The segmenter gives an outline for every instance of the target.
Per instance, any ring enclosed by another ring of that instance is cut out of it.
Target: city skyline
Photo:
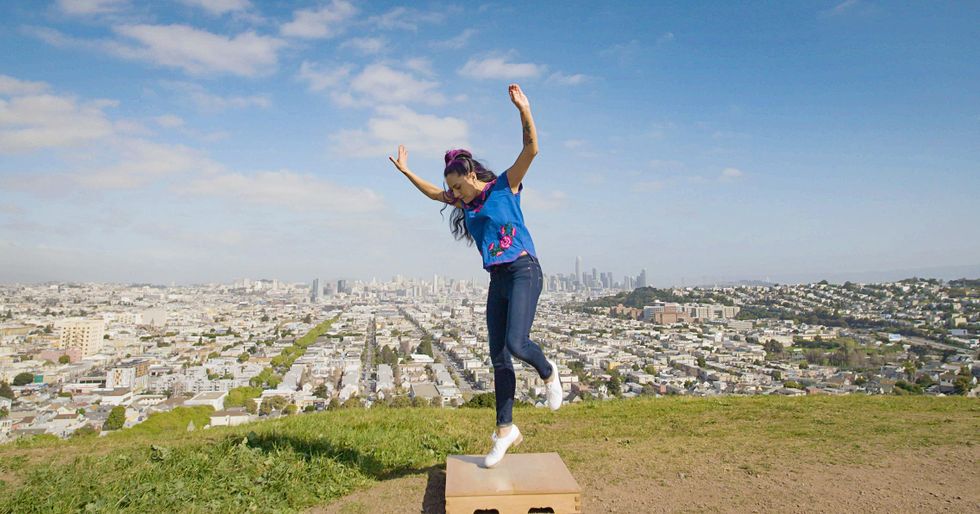
[[[506,95],[507,83],[519,82],[531,101],[542,149],[525,180],[523,208],[545,274],[571,274],[580,255],[583,271],[635,276],[644,268],[653,287],[739,282],[879,281],[922,275],[946,279],[980,276],[980,172],[980,110],[976,5],[894,5],[863,0],[785,3],[768,6],[607,3],[602,5],[570,4],[559,18],[548,5],[467,7],[446,2],[415,6],[343,1],[286,4],[192,1],[145,5],[125,0],[9,2],[0,7],[0,274],[0,283],[97,282],[203,283],[262,276],[300,282],[315,277],[360,280],[396,275],[486,280],[476,249],[453,239],[440,205],[425,198],[386,161],[404,143],[414,172],[441,185],[442,151],[463,145],[501,174],[521,149],[519,118]]]

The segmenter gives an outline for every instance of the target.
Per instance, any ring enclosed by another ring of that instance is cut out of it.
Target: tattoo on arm
[[[533,139],[531,135],[531,128],[529,122],[525,122],[523,126],[523,142],[525,147],[533,143]]]

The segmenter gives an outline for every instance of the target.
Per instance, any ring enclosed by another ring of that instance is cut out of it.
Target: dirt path
[[[935,448],[873,457],[862,455],[863,464],[844,463],[830,464],[799,463],[796,459],[762,459],[757,463],[729,463],[715,455],[693,459],[681,465],[672,457],[666,464],[654,465],[644,452],[615,452],[599,471],[583,471],[597,466],[569,466],[583,490],[583,513],[714,512],[958,512],[980,512],[980,446]],[[425,473],[384,481],[332,503],[310,510],[316,513],[444,513],[445,471],[434,466]]]

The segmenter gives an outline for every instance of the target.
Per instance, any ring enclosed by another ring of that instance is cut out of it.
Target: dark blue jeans
[[[529,254],[520,256],[517,260],[492,267],[486,308],[490,355],[494,370],[494,385],[496,401],[496,419],[498,427],[512,424],[512,411],[515,394],[516,378],[511,355],[534,367],[542,379],[548,379],[553,371],[539,346],[530,340],[529,336],[536,309],[537,302],[543,286],[543,274],[537,259]]]

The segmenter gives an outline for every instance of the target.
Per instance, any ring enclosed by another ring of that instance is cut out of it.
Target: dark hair
[[[478,161],[474,159],[469,151],[464,149],[454,149],[446,152],[445,159],[446,166],[444,172],[444,178],[452,172],[462,177],[468,175],[471,171],[476,173],[478,180],[489,183],[498,177],[495,173],[487,169]],[[474,240],[465,225],[465,215],[462,208],[454,208],[450,216],[450,225],[452,234],[456,240],[467,240],[468,245],[474,245]],[[445,205],[440,212],[446,208]]]

